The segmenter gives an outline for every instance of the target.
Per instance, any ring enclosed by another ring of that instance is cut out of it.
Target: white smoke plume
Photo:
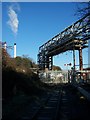
[[[8,9],[8,15],[9,19],[7,23],[10,27],[14,34],[16,35],[18,31],[19,22],[17,13],[15,12],[17,11],[15,11],[13,6],[10,6]]]

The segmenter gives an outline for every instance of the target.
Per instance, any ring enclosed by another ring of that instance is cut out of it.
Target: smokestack
[[[6,42],[4,42],[4,48],[6,51],[7,46]]]
[[[16,43],[14,43],[14,58],[16,58]]]

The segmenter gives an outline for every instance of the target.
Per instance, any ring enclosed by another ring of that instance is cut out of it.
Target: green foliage
[[[9,54],[3,49],[2,60],[3,69],[2,70],[2,92],[3,90],[2,96],[4,99],[11,98],[16,95],[25,94],[25,95],[29,95],[38,94],[41,89],[42,84],[39,80],[38,75],[34,74],[30,69],[32,67],[37,67],[37,66],[34,61],[30,58],[24,57],[26,56],[22,57],[11,58]]]
[[[31,58],[23,56],[24,57],[16,57],[16,62],[18,65],[22,65],[26,67],[34,67],[35,66],[35,62],[33,62],[33,60]]]
[[[54,64],[52,69],[54,70],[58,70],[56,71],[63,70],[58,66],[56,66]]]
[[[46,85],[40,81],[38,75],[34,73],[30,70],[30,68],[37,67],[37,66],[34,61],[30,58],[24,56],[22,57],[11,58],[9,54],[3,49],[2,62],[3,67],[2,72],[2,96],[7,102],[7,98],[13,98],[15,96],[24,94],[25,95],[37,95],[41,93],[47,89],[48,85]],[[61,69],[58,67],[53,67],[56,69]]]
[[[33,67],[32,62],[29,58],[16,57],[15,59],[16,61],[16,66],[25,66],[27,68]]]
[[[5,49],[2,49],[2,69],[8,68],[8,67],[12,69],[15,69],[15,60],[12,58],[10,56]]]
[[[18,95],[23,95],[21,94],[26,95],[32,96],[30,95],[37,95],[43,92],[47,86],[44,85],[44,83],[42,83],[39,79],[38,75],[33,73],[31,74],[26,74],[18,72],[15,71],[10,68],[5,68],[4,70],[3,68],[2,74],[3,78],[2,83],[2,96],[4,99],[11,98]]]
[[[16,71],[20,72],[29,73],[30,73],[31,69],[30,71],[30,68],[36,68],[38,66],[34,63],[36,62],[33,62],[33,60],[31,58],[23,56],[24,57],[19,57],[19,56],[15,58],[16,67]]]
[[[5,49],[2,49],[2,67],[3,69],[8,68],[8,67],[17,71],[18,72],[30,73],[31,72],[30,68],[36,67],[38,66],[34,63],[36,62],[32,62],[34,61],[30,58],[24,55],[22,56],[24,57],[17,56],[19,57],[13,58],[12,59]]]

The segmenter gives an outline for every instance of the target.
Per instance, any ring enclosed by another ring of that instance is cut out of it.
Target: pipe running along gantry
[[[79,50],[79,53],[81,57],[82,48],[83,49],[87,47],[88,47],[87,44],[87,40],[89,40],[90,38],[90,13],[89,13],[86,15],[85,16],[74,23],[58,34],[45,43],[41,46],[39,47],[38,60],[39,68],[42,70],[46,69],[44,68],[52,69],[53,63],[53,56],[54,56],[67,51],[70,50]],[[80,58],[81,63],[82,65],[82,59]],[[81,65],[80,67],[82,67]]]

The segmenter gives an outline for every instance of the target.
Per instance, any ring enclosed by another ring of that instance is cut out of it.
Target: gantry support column
[[[72,83],[74,83],[76,81],[75,76],[75,68],[76,70],[75,65],[75,48],[73,48],[73,66],[72,79]]]
[[[80,47],[79,50],[79,70],[83,70],[83,64],[82,51],[82,47]]]
[[[52,70],[53,62],[53,57],[51,55],[49,58],[49,70]]]
[[[48,68],[49,70],[49,57],[46,56],[46,64],[45,68]]]
[[[74,70],[75,72],[75,47],[73,50],[73,58]]]
[[[44,67],[49,69],[47,70],[52,70],[53,62],[53,57],[52,56],[47,56],[46,58],[45,64],[46,66]]]

